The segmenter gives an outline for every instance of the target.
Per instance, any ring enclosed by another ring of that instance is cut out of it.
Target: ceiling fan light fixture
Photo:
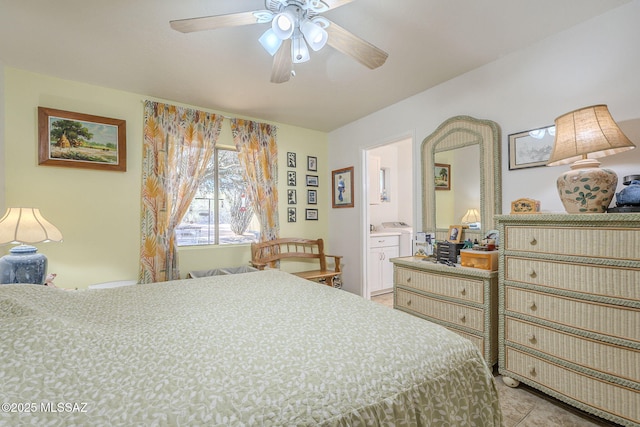
[[[306,62],[310,60],[310,55],[309,50],[305,41],[303,37],[299,33],[292,38],[292,59],[293,63],[302,63]]]
[[[293,34],[296,26],[297,15],[290,9],[286,9],[276,15],[275,15],[272,21],[272,28],[276,36],[283,40],[290,38]]]
[[[282,44],[282,40],[276,35],[272,28],[269,28],[259,39],[259,41],[265,50],[273,57]]]
[[[328,33],[319,25],[307,19],[305,19],[300,26],[300,30],[304,36],[305,40],[314,51],[318,51],[324,47],[328,40]]]

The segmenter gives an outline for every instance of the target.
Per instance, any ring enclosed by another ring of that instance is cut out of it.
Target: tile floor
[[[614,424],[580,411],[523,384],[516,388],[510,388],[503,383],[500,376],[496,372],[496,383],[498,388],[503,416],[504,427],[580,427],[613,426]],[[388,293],[371,298],[373,301],[393,308],[393,293]]]

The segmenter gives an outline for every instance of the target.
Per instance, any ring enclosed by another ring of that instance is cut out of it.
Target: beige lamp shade
[[[9,208],[0,221],[0,244],[15,243],[25,243],[30,244],[53,241],[61,242],[63,238],[61,233],[55,226],[45,219],[37,208]]]
[[[461,221],[463,224],[467,224],[481,222],[480,214],[479,213],[478,209],[473,208],[469,208],[471,209],[468,209],[464,216],[463,216]]]
[[[560,116],[555,120],[556,130],[554,148],[547,164],[549,166],[554,166],[572,163],[578,160],[589,158],[593,159],[614,154],[634,148],[636,147],[623,133],[613,119],[606,105],[595,105],[573,111]]]

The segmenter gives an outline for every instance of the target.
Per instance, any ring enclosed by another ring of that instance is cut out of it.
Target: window
[[[211,174],[205,178],[181,223],[176,229],[177,246],[239,244],[250,243],[258,240],[260,227],[248,197],[248,189],[243,168],[240,165],[237,152],[233,147],[217,147],[212,157]]]

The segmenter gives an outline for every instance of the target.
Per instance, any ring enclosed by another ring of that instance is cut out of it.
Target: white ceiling
[[[7,66],[224,112],[324,131],[330,131],[478,67],[632,0],[358,0],[325,13],[326,17],[389,53],[387,63],[373,71],[328,46],[319,52],[312,52],[311,61],[296,66],[296,77],[284,84],[270,84],[272,59],[256,41],[269,24],[260,24],[186,34],[176,32],[169,27],[170,20],[264,9],[264,0],[0,0],[0,61]]]

